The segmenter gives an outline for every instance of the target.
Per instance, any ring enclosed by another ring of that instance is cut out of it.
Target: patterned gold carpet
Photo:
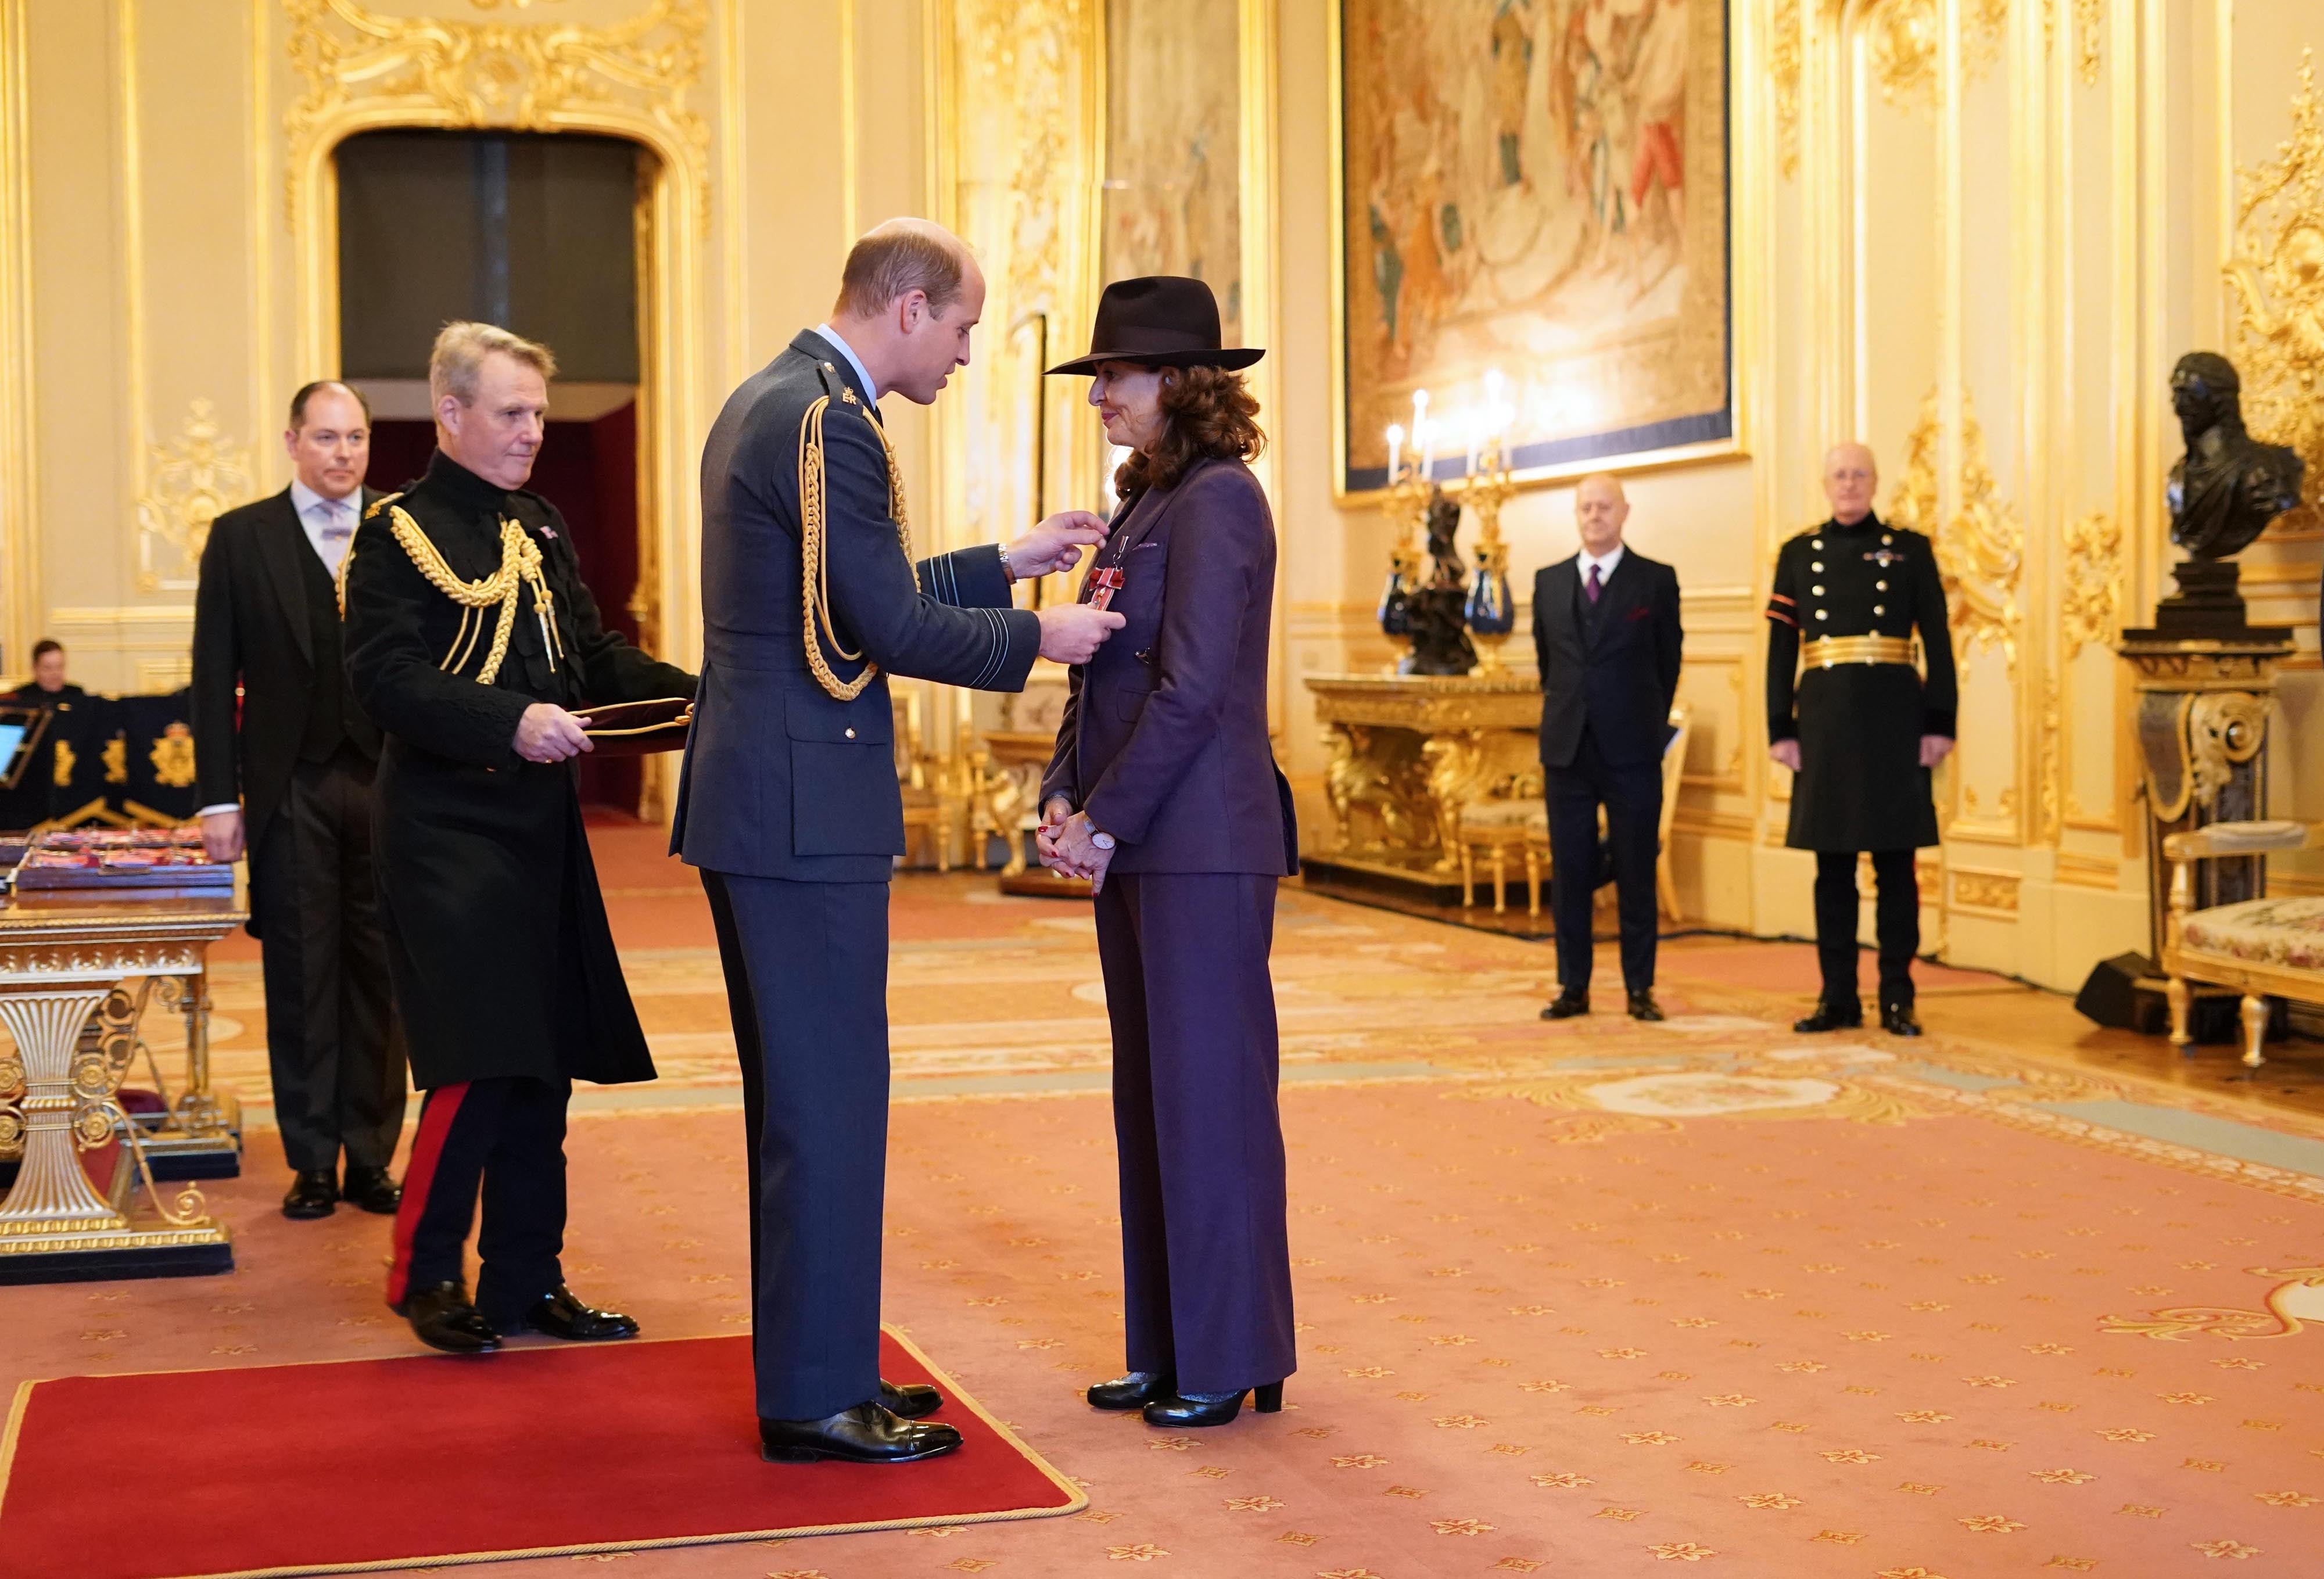
[[[1120,1366],[1120,1283],[1102,997],[1086,912],[1067,902],[1001,900],[985,877],[899,882],[893,992],[897,1076],[886,1310],[1090,1494],[1087,1513],[1042,1524],[637,1556],[630,1572],[816,1579],[1116,1573],[1389,1579],[1515,1573],[1975,1579],[2024,1573],[2316,1574],[2324,1516],[2324,1124],[2247,1097],[2089,1068],[2031,1031],[2017,1041],[1944,1032],[1947,1005],[2044,1003],[1994,978],[1929,971],[1930,1038],[1793,1036],[1812,975],[1804,949],[1711,939],[1665,947],[1661,1027],[1606,1014],[1553,1027],[1535,1016],[1552,983],[1548,948],[1286,891],[1277,948],[1303,1360],[1284,1415],[1176,1436],[1086,1410],[1076,1389]],[[574,1136],[574,1281],[668,1336],[733,1331],[748,1322],[738,1103],[715,965],[678,875],[626,878],[625,956],[664,1076],[652,1086],[586,1093]],[[0,1377],[400,1353],[410,1345],[377,1296],[385,1224],[346,1213],[311,1227],[281,1220],[272,1135],[255,1132],[251,1176],[211,1191],[236,1229],[241,1268],[230,1280],[0,1290],[12,1342]],[[217,992],[226,1077],[263,1098],[263,1019],[254,967],[227,965]]]

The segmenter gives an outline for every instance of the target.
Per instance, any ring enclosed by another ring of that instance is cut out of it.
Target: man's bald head
[[[1585,552],[1602,558],[1619,544],[1629,508],[1621,483],[1609,473],[1595,473],[1583,476],[1576,486],[1574,510],[1577,532]]]
[[[898,217],[874,227],[853,245],[845,262],[835,317],[867,319],[882,314],[896,301],[915,291],[924,295],[929,312],[939,318],[959,300],[976,266],[964,242],[943,226],[918,217]]]
[[[1870,513],[1877,478],[1877,462],[1870,448],[1858,441],[1847,441],[1833,445],[1825,456],[1822,484],[1837,523],[1850,526]]]

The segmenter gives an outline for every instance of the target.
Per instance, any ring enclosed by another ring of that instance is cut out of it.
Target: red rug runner
[[[1086,1499],[901,1339],[883,1332],[881,1372],[890,1380],[934,1380],[966,1444],[954,1454],[912,1466],[771,1465],[760,1461],[752,1414],[751,1347],[746,1336],[517,1350],[475,1360],[436,1356],[44,1380],[20,1388],[0,1448],[0,1575],[106,1579],[311,1574],[1047,1516],[1078,1510]],[[116,1492],[121,1453],[134,1440],[176,1467],[139,1478],[134,1517],[124,1517]]]

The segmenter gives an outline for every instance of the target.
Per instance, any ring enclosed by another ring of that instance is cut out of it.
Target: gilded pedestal
[[[228,898],[73,896],[18,898],[0,906],[0,1021],[11,1046],[0,1057],[0,1155],[20,1159],[15,1182],[0,1200],[0,1284],[227,1271],[233,1266],[228,1231],[208,1214],[198,1190],[187,1186],[166,1199],[156,1187],[143,1135],[119,1106],[117,1093],[140,1049],[138,1026],[154,981],[177,981],[180,1004],[199,1007],[207,946],[245,919]],[[101,1192],[84,1165],[82,1154],[118,1143],[110,1187]],[[199,1096],[209,1099],[205,1069]]]
[[[1319,879],[1387,889],[1435,903],[1457,903],[1461,895],[1456,831],[1461,807],[1473,801],[1540,793],[1537,739],[1542,696],[1532,679],[1503,673],[1439,677],[1373,675],[1314,676],[1306,679],[1332,757],[1324,784],[1333,819],[1318,850],[1302,859],[1306,871]]]
[[[2136,671],[2134,725],[2141,753],[2148,826],[2151,949],[2157,956],[2169,923],[2163,840],[2217,822],[2263,819],[2266,813],[2266,749],[2276,665],[2294,651],[2289,630],[2264,626],[2223,638],[2173,637],[2158,631],[2126,631],[2118,651]],[[2264,856],[2200,862],[2192,873],[2191,906],[2198,910],[2260,896],[2264,890]]]

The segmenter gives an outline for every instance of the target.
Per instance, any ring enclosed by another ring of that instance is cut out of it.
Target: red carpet
[[[752,1425],[750,1341],[742,1336],[628,1344],[602,1348],[523,1348],[483,1360],[423,1357],[43,1380],[19,1389],[0,1459],[0,1575],[106,1579],[318,1573],[1023,1518],[1074,1512],[1086,1500],[893,1334],[883,1334],[882,1373],[890,1380],[936,1380],[966,1443],[957,1453],[912,1467],[763,1464]],[[126,1431],[176,1468],[136,1476],[135,1516],[121,1517],[118,1481]]]

